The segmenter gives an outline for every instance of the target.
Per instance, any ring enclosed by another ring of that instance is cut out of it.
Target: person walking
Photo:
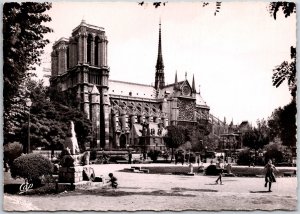
[[[269,184],[269,190],[267,191],[272,192],[271,187],[272,187],[272,183],[275,182],[276,182],[275,173],[274,175],[274,170],[276,170],[277,172],[277,170],[273,164],[272,165],[272,160],[269,160],[265,167],[265,173],[266,171],[265,178],[265,187],[267,187],[268,182]]]
[[[132,154],[129,150],[128,155],[128,163],[131,164],[132,162]]]
[[[219,175],[216,181],[216,183],[217,185],[219,180],[220,181],[220,185],[222,185],[222,180],[224,168],[224,166],[219,163],[219,167],[216,168],[219,170]]]
[[[201,156],[199,154],[197,157],[197,160],[198,168],[201,162]]]

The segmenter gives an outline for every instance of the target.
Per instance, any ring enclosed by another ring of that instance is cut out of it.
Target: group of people
[[[265,172],[265,187],[268,187],[268,191],[271,192],[272,192],[271,187],[273,182],[276,182],[275,173],[275,171],[277,171],[276,167],[273,165],[272,160],[269,160],[267,164],[266,164],[264,168]],[[217,180],[215,182],[217,185],[220,181],[220,184],[222,184],[222,180],[224,169],[225,168],[219,165],[219,174]],[[227,166],[229,166],[228,164]]]
[[[275,173],[273,172],[277,171],[276,167],[273,165],[272,160],[269,160],[267,164],[266,164],[264,168],[265,170],[265,187],[268,187],[268,191],[271,192],[273,191],[271,189],[273,181],[274,182],[276,182]],[[111,179],[107,182],[110,183],[112,188],[116,188],[118,187],[117,178],[112,174],[114,173],[109,173],[109,178]],[[216,181],[215,181],[217,185],[220,181],[220,184],[222,184],[222,179],[224,171],[224,166],[219,168],[220,172]],[[191,172],[193,172],[192,169],[192,164],[190,164]],[[228,165],[230,168],[231,166],[229,163],[227,166],[228,169]]]

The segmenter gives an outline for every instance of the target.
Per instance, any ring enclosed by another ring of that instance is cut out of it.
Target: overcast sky
[[[167,84],[174,82],[175,72],[177,71],[179,81],[184,80],[186,71],[189,82],[195,74],[195,80],[198,92],[200,87],[201,95],[210,107],[210,112],[217,117],[238,124],[244,120],[248,120],[254,124],[256,120],[269,117],[275,108],[289,104],[291,97],[285,81],[279,88],[272,87],[272,69],[285,60],[290,60],[290,46],[296,46],[296,14],[285,19],[280,12],[276,21],[271,17],[267,9],[268,4],[264,2],[231,3],[223,2],[219,13],[214,17],[215,4],[211,4],[206,7],[202,7],[202,3],[191,2],[175,3],[168,3],[163,7],[156,9],[151,4],[141,7],[136,2],[110,3],[69,3],[56,2],[48,13],[52,18],[52,22],[48,24],[55,32],[46,36],[50,39],[51,44],[47,46],[44,61],[49,62],[52,43],[62,37],[69,37],[73,29],[80,24],[81,20],[85,19],[88,24],[104,27],[109,41],[108,46],[108,64],[110,68],[110,79],[147,84],[154,84],[155,66],[157,57],[159,20],[161,17],[162,27],[162,49],[165,68],[165,79]],[[45,63],[42,67],[50,67],[50,63]]]

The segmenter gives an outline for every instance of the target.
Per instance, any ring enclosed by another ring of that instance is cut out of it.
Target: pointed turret
[[[195,83],[194,76],[193,74],[192,87],[192,93],[196,93]]]
[[[177,76],[177,72],[176,70],[175,76],[174,89],[178,89],[178,83]]]
[[[155,84],[155,89],[157,89],[161,88],[165,86],[164,75],[164,67],[162,53],[161,36],[161,21],[159,24],[159,37],[158,50],[158,54],[156,66]]]

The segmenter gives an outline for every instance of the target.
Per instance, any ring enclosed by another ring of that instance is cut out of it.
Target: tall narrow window
[[[66,62],[67,60],[67,69],[71,68],[70,67],[69,60],[70,60],[70,56],[69,53],[70,55],[69,46],[68,44],[66,56],[67,57]]]
[[[95,62],[95,66],[99,66],[99,52],[98,54],[99,44],[100,40],[98,36],[96,36],[95,41],[95,47],[94,45],[95,49],[95,52],[94,50],[95,58],[94,56]]]
[[[87,60],[88,64],[91,64],[91,46],[92,36],[93,35],[89,34],[87,40]]]

